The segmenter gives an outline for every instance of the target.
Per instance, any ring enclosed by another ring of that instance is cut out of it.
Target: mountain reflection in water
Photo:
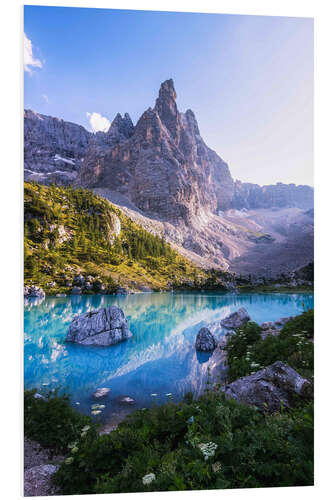
[[[154,293],[123,296],[101,295],[90,296],[48,297],[41,301],[26,301],[24,316],[24,364],[25,388],[36,388],[40,391],[60,388],[70,394],[72,403],[84,413],[89,413],[93,401],[91,396],[97,387],[108,387],[112,390],[103,402],[106,406],[101,419],[107,419],[129,410],[118,401],[121,396],[129,396],[136,400],[131,409],[151,406],[153,399],[158,405],[168,400],[167,394],[171,393],[174,400],[180,400],[188,390],[197,395],[205,390],[207,379],[207,368],[211,359],[209,355],[196,352],[194,346],[196,335],[201,327],[211,322],[219,320],[241,307],[245,307],[253,320],[258,322],[273,321],[285,316],[293,316],[313,306],[313,294],[227,294],[205,293]],[[68,327],[74,315],[113,305],[123,308],[134,336],[127,341],[111,347],[82,346],[66,343],[65,338]]]

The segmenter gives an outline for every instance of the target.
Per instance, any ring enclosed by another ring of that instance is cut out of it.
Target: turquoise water
[[[313,294],[255,294],[177,293],[156,293],[123,296],[105,295],[47,298],[41,302],[26,302],[24,314],[24,372],[25,388],[36,388],[41,392],[60,387],[70,393],[72,402],[81,412],[88,413],[93,403],[92,394],[98,387],[108,387],[112,390],[103,402],[106,406],[101,415],[102,419],[109,420],[130,411],[118,400],[125,395],[135,399],[135,404],[130,409],[150,406],[154,400],[158,405],[168,400],[167,394],[172,393],[174,400],[180,400],[186,392],[191,391],[196,395],[204,390],[207,377],[208,356],[197,355],[194,346],[196,334],[204,324],[223,318],[240,307],[245,307],[254,321],[260,323],[298,314],[305,308],[313,307]],[[116,304],[123,309],[134,337],[123,343],[109,347],[82,346],[66,343],[65,336],[73,315]]]

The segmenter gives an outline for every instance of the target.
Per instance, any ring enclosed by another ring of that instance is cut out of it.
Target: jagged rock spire
[[[157,112],[162,122],[173,136],[176,137],[180,123],[180,114],[177,108],[176,99],[177,95],[175,90],[173,81],[174,80],[170,79],[165,81],[161,84],[158,97],[156,101],[154,110]]]
[[[108,138],[116,139],[119,140],[126,139],[130,138],[133,134],[134,130],[134,126],[129,114],[125,112],[124,119],[119,112],[113,120],[107,133]]]

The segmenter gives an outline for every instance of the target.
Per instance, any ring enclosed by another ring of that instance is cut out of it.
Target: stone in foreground
[[[99,388],[93,393],[93,397],[97,399],[107,396],[110,391],[110,389],[108,388]]]
[[[225,318],[221,320],[221,326],[228,329],[236,329],[242,326],[250,320],[250,317],[246,309],[242,307],[237,311],[231,314]]]
[[[53,495],[56,493],[55,489],[50,480],[52,475],[58,470],[59,466],[48,464],[44,465],[36,466],[26,470],[24,473],[24,496],[48,496]]]
[[[293,405],[293,398],[297,395],[301,397],[312,397],[312,387],[309,381],[300,376],[295,370],[280,361],[278,361],[273,364],[251,375],[240,378],[225,387],[224,391],[227,397],[235,399],[239,402],[255,406],[264,412],[274,413],[280,411],[282,406],[289,408]]]
[[[215,337],[213,335],[208,328],[204,327],[202,328],[201,328],[197,335],[195,345],[196,350],[206,352],[212,351],[216,348],[217,344]]]
[[[132,333],[130,332],[124,312],[116,306],[106,308],[102,308],[97,311],[93,311],[74,317],[71,323],[66,337],[66,341],[85,345],[108,346],[116,344],[132,337]]]

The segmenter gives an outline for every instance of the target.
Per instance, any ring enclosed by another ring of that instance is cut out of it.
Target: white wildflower
[[[214,456],[215,454],[215,452],[218,446],[217,444],[212,442],[207,442],[209,443],[202,443],[198,444],[198,446],[203,454],[205,460],[208,460],[208,458]]]
[[[156,477],[154,473],[150,473],[146,475],[142,478],[142,481],[144,485],[148,485],[154,481],[155,479],[156,481]]]

